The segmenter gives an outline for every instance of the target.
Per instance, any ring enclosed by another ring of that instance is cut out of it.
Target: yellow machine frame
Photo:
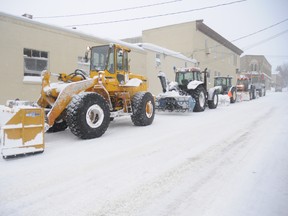
[[[92,92],[97,93],[103,97],[107,102],[110,110],[110,114],[112,118],[125,114],[133,115],[132,104],[132,99],[138,92],[147,92],[148,84],[146,77],[139,75],[131,74],[130,69],[128,55],[131,49],[115,44],[109,44],[111,45],[95,46],[88,49],[91,53],[90,58],[91,69],[89,75],[83,71],[78,69],[70,74],[61,73],[56,75],[60,81],[59,83],[50,83],[50,77],[52,74],[48,71],[44,71],[42,75],[42,86],[41,95],[37,102],[38,105],[49,110],[47,114],[47,122],[50,127],[54,125],[54,123],[62,119],[65,114],[66,109],[74,96],[84,92]],[[154,98],[152,103],[150,99],[145,106],[146,114],[150,119],[153,115],[152,122],[154,117]],[[88,51],[85,56],[88,62]],[[147,97],[151,98],[153,96],[149,93]]]

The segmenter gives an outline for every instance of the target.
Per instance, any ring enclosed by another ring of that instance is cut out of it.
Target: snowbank
[[[126,215],[140,216],[153,215],[162,216],[167,215],[188,216],[192,215],[251,216],[288,216],[288,186],[288,141],[287,127],[288,117],[287,113],[288,107],[287,93],[280,94],[271,92],[264,97],[255,100],[218,107],[217,109],[189,115],[175,115],[157,114],[153,125],[146,127],[134,127],[129,117],[124,117],[113,120],[106,133],[101,138],[90,140],[80,140],[71,134],[69,130],[53,134],[46,134],[46,150],[44,154],[9,160],[0,160],[0,215],[11,216],[24,215],[62,215]]]

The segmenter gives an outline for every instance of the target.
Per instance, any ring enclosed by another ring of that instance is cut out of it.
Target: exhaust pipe
[[[161,71],[158,73],[158,77],[159,77],[162,88],[163,93],[167,92],[167,88],[168,84],[165,73]]]

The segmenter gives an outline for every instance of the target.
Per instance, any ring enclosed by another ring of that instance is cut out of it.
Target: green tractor
[[[218,76],[214,78],[214,85],[217,90],[218,94],[223,95],[228,95],[229,99],[230,99],[230,103],[235,103],[237,99],[237,90],[236,86],[232,86],[232,77],[228,76],[226,77],[222,76]]]
[[[207,105],[211,109],[217,108],[218,104],[218,94],[216,88],[207,89],[207,77],[208,73],[206,69],[201,72],[199,68],[193,67],[189,68],[175,68],[175,82],[168,82],[163,71],[158,75],[164,92],[156,97],[156,109],[164,111],[166,110],[170,111],[174,111],[174,110],[183,112],[188,111],[200,112],[204,111]],[[201,77],[203,73],[203,78]]]

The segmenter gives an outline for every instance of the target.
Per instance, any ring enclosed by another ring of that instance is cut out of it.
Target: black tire
[[[232,88],[231,92],[232,96],[231,98],[230,96],[230,103],[235,103],[237,99],[237,93],[235,88]]]
[[[209,109],[216,109],[218,105],[218,95],[216,91],[214,91],[212,98],[212,100],[208,100],[208,105]]]
[[[96,93],[89,93],[85,92],[87,93],[82,93],[74,96],[67,108],[67,122],[70,129],[73,134],[82,139],[90,139],[99,137],[103,135],[107,129],[109,125],[110,121],[110,113],[109,106],[105,99],[100,95]]]
[[[253,99],[253,95],[252,91],[249,91],[249,99],[252,100]]]
[[[257,89],[253,88],[252,97],[252,99],[256,99],[256,90]]]
[[[254,86],[251,86],[251,88],[249,92],[250,101],[251,100],[252,100],[256,98],[256,90]]]
[[[195,99],[196,103],[193,111],[196,112],[201,112],[205,110],[206,104],[206,92],[203,86],[199,85],[201,86],[199,86],[194,90],[190,92],[191,96]]]
[[[137,92],[133,97],[131,103],[132,101],[132,108],[133,114],[131,115],[131,119],[134,125],[137,126],[144,126],[151,125],[154,119],[155,113],[155,103],[154,98],[150,92]]]
[[[53,133],[62,131],[66,130],[66,129],[68,126],[67,122],[65,120],[62,120],[58,121],[57,122],[55,121],[54,125],[47,130],[48,133]]]

